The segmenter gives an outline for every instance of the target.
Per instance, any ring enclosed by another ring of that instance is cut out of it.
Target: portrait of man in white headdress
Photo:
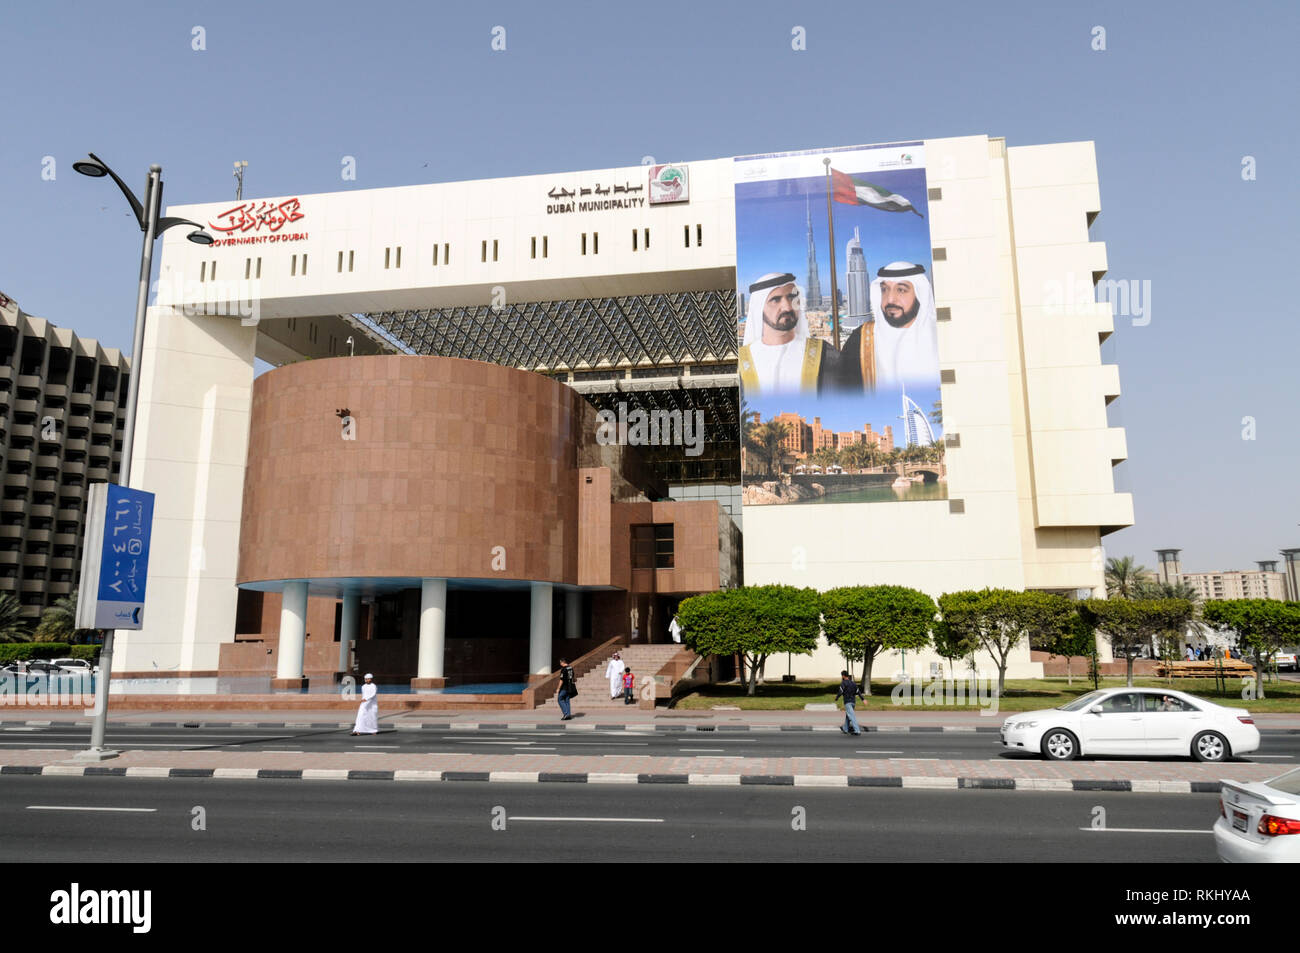
[[[845,388],[861,389],[869,383],[864,371],[872,360],[870,344],[874,346],[875,389],[897,388],[909,384],[937,385],[939,375],[937,344],[937,325],[933,291],[923,265],[909,262],[894,262],[879,269],[870,286],[870,303],[875,322],[861,326],[851,334],[843,348],[841,366],[842,378]]]
[[[834,386],[839,378],[839,355],[831,345],[810,336],[808,322],[804,309],[804,294],[791,273],[769,273],[750,285],[743,343],[739,350],[739,372],[745,392],[750,395],[799,392],[820,393]]]

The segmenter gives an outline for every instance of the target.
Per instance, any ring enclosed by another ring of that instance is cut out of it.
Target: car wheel
[[[1225,738],[1217,732],[1203,732],[1193,739],[1191,750],[1193,757],[1202,762],[1221,762],[1227,760],[1231,754],[1230,746]]]
[[[1044,734],[1041,746],[1042,753],[1048,760],[1066,761],[1073,760],[1078,756],[1079,748],[1077,737],[1070,731],[1063,729],[1052,729]]]

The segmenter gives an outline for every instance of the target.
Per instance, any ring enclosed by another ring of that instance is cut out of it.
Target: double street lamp
[[[136,197],[118,175],[93,153],[88,153],[89,158],[74,162],[72,167],[77,172],[93,178],[111,177],[126,198],[144,235],[141,258],[127,402],[119,476],[122,485],[130,488],[130,470],[142,359],[145,317],[152,269],[153,246],[156,238],[169,228],[181,225],[193,226],[194,230],[187,236],[190,241],[203,246],[213,244],[214,238],[197,223],[178,217],[159,217],[163,186],[160,164],[150,165],[143,202]],[[107,718],[108,686],[110,682],[114,632],[110,629],[106,632],[100,658],[100,673],[90,749],[78,756],[94,760],[115,756],[116,752],[104,751],[104,740]],[[80,598],[85,599],[89,594],[82,592]]]

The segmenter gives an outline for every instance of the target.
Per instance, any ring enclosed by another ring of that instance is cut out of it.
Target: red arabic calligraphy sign
[[[299,220],[305,217],[300,210],[300,204],[297,197],[278,204],[264,201],[259,203],[251,202],[240,204],[219,215],[216,222],[209,221],[208,226],[217,231],[228,233],[258,231],[264,226],[271,232],[277,232],[285,225]]]

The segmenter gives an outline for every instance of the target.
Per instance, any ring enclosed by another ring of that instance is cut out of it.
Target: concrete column
[[[422,582],[417,675],[412,681],[412,688],[437,688],[445,685],[444,671],[446,600],[446,579],[427,579]]]
[[[545,674],[551,672],[552,638],[552,585],[544,583],[531,583],[529,655],[529,672],[535,675]]]
[[[361,605],[361,597],[357,594],[345,594],[342,601],[342,610],[340,640],[339,671],[345,673],[349,672],[350,654],[350,649],[358,636]]]
[[[565,618],[565,637],[569,639],[580,638],[582,633],[582,592],[577,590],[567,590],[566,595]]]
[[[276,677],[273,681],[273,688],[299,688],[307,684],[303,675],[306,619],[308,599],[308,583],[304,580],[286,583],[283,589]]]

